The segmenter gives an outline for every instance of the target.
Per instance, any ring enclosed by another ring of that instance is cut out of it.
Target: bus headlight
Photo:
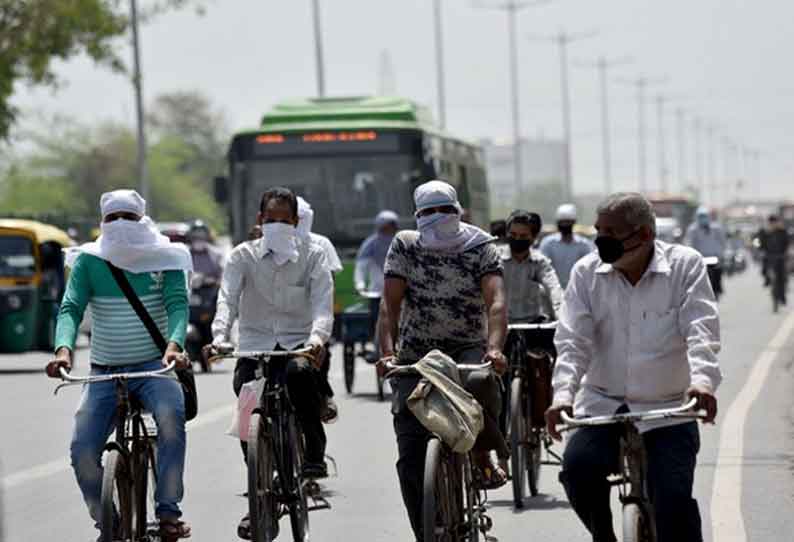
[[[9,308],[13,310],[19,310],[22,306],[22,300],[19,296],[14,294],[9,294],[6,299]]]

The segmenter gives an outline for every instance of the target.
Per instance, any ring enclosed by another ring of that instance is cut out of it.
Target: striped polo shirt
[[[76,261],[71,272],[59,314],[56,332],[56,350],[64,345],[73,350],[79,326],[87,307],[90,311],[92,320],[91,363],[109,366],[130,365],[159,359],[162,355],[139,318],[117,284],[104,260],[89,254],[82,254]],[[132,287],[167,340],[183,346],[185,337],[189,311],[185,274],[181,271],[170,271],[150,273],[132,273],[124,271]]]

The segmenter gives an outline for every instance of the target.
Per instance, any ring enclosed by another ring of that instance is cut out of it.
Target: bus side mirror
[[[216,176],[214,179],[214,197],[216,201],[220,204],[224,204],[228,202],[229,195],[228,178],[224,176]]]

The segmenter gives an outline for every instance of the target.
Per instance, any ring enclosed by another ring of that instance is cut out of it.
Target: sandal
[[[191,537],[191,529],[189,525],[182,521],[174,519],[160,519],[160,529],[159,534],[161,538],[162,542],[176,542],[177,540]]]
[[[482,490],[495,490],[505,485],[508,481],[508,477],[505,471],[499,465],[494,465],[491,460],[490,456],[486,456],[481,463],[477,461],[473,470],[475,488]]]
[[[326,399],[320,415],[321,421],[325,424],[331,424],[337,421],[339,414],[338,407],[334,400],[331,397],[327,397]]]

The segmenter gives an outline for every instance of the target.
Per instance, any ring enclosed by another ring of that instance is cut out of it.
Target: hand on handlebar
[[[713,424],[717,414],[717,400],[713,393],[702,386],[692,385],[686,392],[687,397],[697,399],[695,410],[703,410],[707,413],[703,419],[703,423],[709,423]]]
[[[394,364],[395,360],[395,357],[393,353],[384,354],[376,363],[375,366],[378,377],[384,378],[389,371],[388,364]]]
[[[189,368],[191,362],[186,354],[182,352],[168,351],[170,352],[166,352],[162,359],[162,363],[163,367],[168,367],[172,363],[174,363],[174,370],[180,370]]]
[[[319,370],[322,366],[325,356],[325,349],[324,345],[310,342],[307,346],[310,350],[309,354],[308,352],[309,359],[313,367]]]
[[[61,378],[60,369],[62,368],[69,372],[72,370],[72,358],[71,351],[67,348],[63,347],[58,350],[54,359],[48,363],[45,369],[47,376],[51,378],[59,379]]]
[[[495,373],[500,376],[506,371],[508,366],[506,358],[501,350],[495,349],[490,349],[485,355],[483,359],[483,363],[491,363]]]
[[[561,433],[557,430],[557,426],[563,424],[562,416],[562,412],[566,412],[571,418],[573,415],[573,409],[571,405],[564,405],[554,404],[546,410],[545,416],[547,431],[554,440],[561,441],[562,437]]]

